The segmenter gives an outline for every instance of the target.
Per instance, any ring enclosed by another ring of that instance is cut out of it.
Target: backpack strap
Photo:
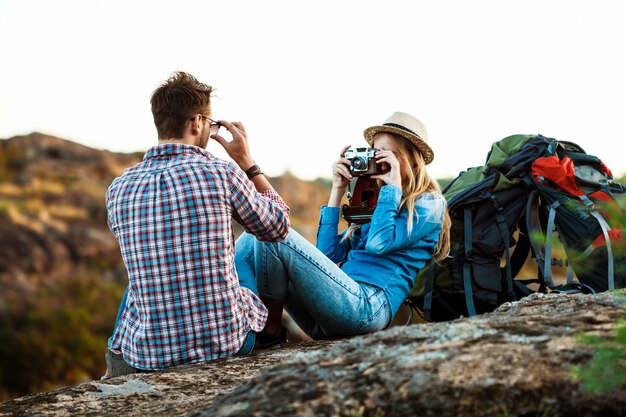
[[[607,249],[608,261],[608,289],[613,291],[615,286],[614,281],[614,264],[612,246],[608,232],[611,228],[603,217],[595,208],[594,204],[585,194],[579,197],[587,206],[590,210],[590,214],[595,217],[598,221],[601,227],[604,236]]]
[[[571,262],[570,263],[568,259],[566,259],[566,263],[568,268],[567,273],[567,284],[571,284],[575,281],[573,279],[574,271]]]
[[[424,293],[423,309],[424,315],[424,319],[431,322],[431,315],[433,296],[434,287],[435,271],[435,266],[431,263],[428,267],[426,274]]]
[[[564,285],[560,285],[553,288],[550,293],[561,294],[575,294],[579,293],[588,294],[594,294],[597,292],[593,288],[585,284],[578,282],[569,283]]]
[[[498,226],[505,247],[506,267],[507,293],[509,300],[516,298],[513,292],[513,281],[511,267],[511,260],[509,244],[510,244],[509,237],[509,233],[503,214],[502,216],[503,207],[499,203],[495,194],[491,194],[490,198],[496,210],[496,218]]]
[[[545,248],[545,238],[540,214],[539,191],[534,189],[529,195],[525,211],[525,219],[527,232],[532,250],[538,266],[538,276],[540,285],[545,288],[545,285],[552,287],[553,285],[549,274],[548,279],[546,283],[544,268],[544,261],[546,257]],[[541,235],[541,244],[537,244],[538,240],[536,236]]]
[[[554,287],[554,283],[552,279],[551,269],[552,253],[553,237],[552,237],[555,225],[556,210],[560,206],[560,202],[557,200],[549,206],[549,212],[547,225],[546,230],[545,251],[545,255],[543,271],[543,275],[544,279],[549,287],[552,288]]]
[[[408,326],[412,324],[413,320],[413,316],[414,312],[419,316],[421,316],[422,315],[419,309],[415,304],[412,299],[408,298],[406,298],[403,303],[403,304],[408,306],[409,308],[409,313],[408,318],[404,325],[404,326]],[[391,327],[391,320],[390,322],[385,329]]]
[[[528,256],[530,249],[531,245],[530,240],[527,234],[519,230],[519,234],[517,242],[513,251],[511,255],[511,265],[512,277],[517,277],[524,265]],[[513,279],[513,284],[515,284],[515,279]]]
[[[464,239],[465,255],[463,267],[463,282],[466,304],[469,317],[470,316],[476,316],[476,311],[474,303],[473,296],[471,273],[471,263],[473,262],[472,253],[472,214],[470,208],[464,208]]]
[[[524,283],[518,280],[514,280],[513,283],[517,289],[522,295],[524,297],[529,295],[533,293],[533,291],[527,287]]]

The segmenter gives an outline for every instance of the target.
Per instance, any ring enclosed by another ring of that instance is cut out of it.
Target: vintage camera
[[[379,181],[367,176],[358,176],[354,182],[354,186],[353,191],[348,194],[349,204],[342,205],[342,212],[344,219],[350,223],[359,224],[364,224],[370,222],[377,203],[380,187]]]
[[[344,156],[346,159],[350,160],[350,166],[349,168],[352,175],[357,176],[372,175],[382,173],[374,157],[378,151],[378,149],[366,148],[350,148],[345,151]]]

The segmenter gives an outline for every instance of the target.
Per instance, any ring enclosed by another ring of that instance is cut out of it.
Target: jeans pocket
[[[356,334],[365,334],[384,329],[387,326],[391,319],[391,314],[388,302],[383,290],[380,288],[368,285],[364,285],[364,291],[367,297],[364,301],[368,307],[364,312],[364,316],[360,322],[356,329]]]

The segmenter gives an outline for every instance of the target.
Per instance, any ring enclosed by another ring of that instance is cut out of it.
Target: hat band
[[[401,125],[400,125],[393,123],[384,123],[383,126],[387,126],[397,128],[401,130],[405,131],[414,135],[421,139],[421,138],[418,134],[407,128]]]

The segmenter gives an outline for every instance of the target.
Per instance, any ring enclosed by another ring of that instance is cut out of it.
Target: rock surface
[[[519,302],[504,305],[496,312],[471,319],[458,320],[454,322],[397,327],[378,333],[342,341],[315,342],[289,345],[247,357],[176,368],[166,372],[123,377],[105,381],[87,383],[51,392],[25,397],[0,404],[0,415],[128,415],[261,416],[617,416],[626,415],[626,385],[608,394],[595,394],[584,391],[572,374],[572,366],[586,364],[592,357],[595,348],[580,343],[576,336],[583,332],[613,338],[616,320],[626,315],[626,297],[606,293],[597,295],[533,295]]]
[[[94,381],[49,392],[26,396],[0,404],[0,416],[79,416],[89,415],[118,416],[184,416],[194,411],[206,409],[217,396],[230,392],[237,386],[259,373],[260,369],[284,361],[297,353],[322,348],[336,342],[330,340],[296,344],[287,344],[273,349],[257,352],[247,357],[218,360],[204,364],[181,366],[162,372],[137,374],[99,381]]]

